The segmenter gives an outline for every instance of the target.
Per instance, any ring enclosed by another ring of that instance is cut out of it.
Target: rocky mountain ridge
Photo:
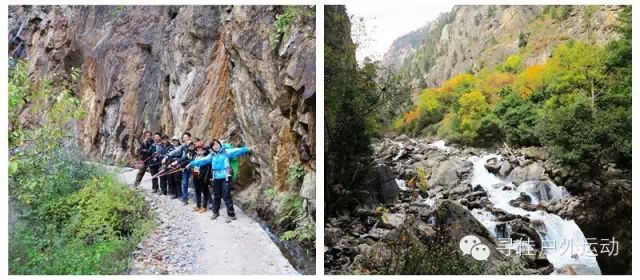
[[[617,13],[621,10],[621,6],[551,6],[489,5],[478,6],[467,5],[454,7],[451,12],[444,13],[421,29],[398,38],[384,56],[382,62],[385,66],[408,75],[415,86],[421,89],[429,87],[439,87],[444,81],[463,73],[475,73],[484,68],[503,63],[511,55],[521,55],[524,67],[544,63],[554,47],[569,40],[577,40],[600,44],[604,44],[618,36],[612,31],[617,21]],[[415,44],[405,44],[408,41],[421,43]],[[427,32],[419,31],[426,28]]]

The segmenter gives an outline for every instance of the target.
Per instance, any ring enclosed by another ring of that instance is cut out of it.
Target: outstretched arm
[[[191,161],[189,164],[190,167],[197,166],[197,167],[205,165],[210,164],[212,159],[212,154],[200,159]]]
[[[186,149],[186,144],[182,144],[182,145],[170,152],[166,155],[166,158],[170,157],[174,157],[178,155],[181,155],[184,149]]]
[[[230,159],[232,159],[236,157],[241,156],[249,152],[251,150],[247,147],[239,147],[241,148],[227,149],[226,151],[227,157]]]

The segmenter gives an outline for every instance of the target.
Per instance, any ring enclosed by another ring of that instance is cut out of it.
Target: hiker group
[[[144,139],[136,154],[142,159],[138,163],[139,170],[134,184],[137,188],[148,168],[152,176],[152,192],[161,195],[171,195],[173,199],[180,199],[184,205],[188,205],[188,189],[190,178],[192,178],[195,190],[196,204],[192,211],[202,213],[206,212],[207,208],[212,199],[211,211],[213,211],[212,220],[218,219],[221,201],[224,200],[227,211],[226,223],[236,219],[231,193],[232,181],[236,177],[237,162],[236,158],[249,152],[255,151],[255,147],[247,147],[233,148],[228,144],[223,144],[215,138],[207,145],[198,139],[192,140],[191,134],[187,132],[183,133],[182,137],[174,136],[169,142],[169,136],[158,133],[153,134],[147,130],[144,134]]]

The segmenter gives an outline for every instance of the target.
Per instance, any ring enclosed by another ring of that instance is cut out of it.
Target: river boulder
[[[398,202],[399,196],[399,188],[395,179],[396,178],[388,166],[382,164],[378,164],[373,166],[368,170],[365,181],[368,191],[369,192],[363,196],[367,196],[362,201],[366,201],[366,205],[370,207],[374,207],[380,203],[385,204],[394,204]]]
[[[545,170],[541,165],[536,162],[530,164],[525,166],[519,166],[515,168],[510,172],[508,177],[513,183],[513,184],[517,186],[521,184],[526,181],[534,181],[543,179],[544,174]]]
[[[537,160],[545,160],[549,158],[549,156],[547,152],[544,148],[540,147],[526,147],[520,149],[520,153],[528,159]]]
[[[497,174],[499,172],[500,168],[500,163],[497,158],[496,159],[495,157],[488,160],[487,161],[484,165],[484,166],[489,172],[493,174]]]
[[[458,157],[452,157],[436,164],[433,168],[432,172],[431,177],[427,183],[431,186],[443,186],[452,188],[460,184],[464,180],[468,179],[472,172],[473,168],[473,164]]]

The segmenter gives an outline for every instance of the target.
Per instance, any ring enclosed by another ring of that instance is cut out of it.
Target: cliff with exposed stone
[[[202,140],[223,139],[237,146],[257,146],[257,152],[241,159],[235,195],[237,201],[245,210],[261,213],[267,221],[281,210],[277,202],[264,197],[265,190],[272,187],[280,193],[303,194],[309,219],[315,219],[315,105],[315,7],[298,7],[300,13],[288,26],[286,32],[278,32],[274,26],[277,16],[285,12],[285,7],[276,6],[10,6],[9,11],[9,55],[28,60],[31,73],[45,77],[69,77],[73,67],[81,69],[78,81],[62,80],[69,84],[89,115],[75,126],[77,141],[82,150],[96,160],[111,164],[130,158],[145,130],[171,135],[181,135],[185,130]],[[287,183],[287,169],[294,164],[303,164],[305,172],[304,183],[294,186]]]

